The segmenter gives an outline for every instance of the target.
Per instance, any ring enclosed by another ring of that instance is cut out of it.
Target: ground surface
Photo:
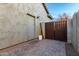
[[[67,51],[65,50],[67,50],[65,44],[65,42],[58,41],[54,40],[49,40],[45,39],[40,41],[39,40],[35,40],[27,42],[17,45],[13,47],[2,50],[0,50],[0,55],[5,56],[66,56]]]
[[[79,55],[75,49],[73,48],[72,44],[67,44],[66,42],[65,46],[66,50],[66,55],[69,56],[79,56]]]

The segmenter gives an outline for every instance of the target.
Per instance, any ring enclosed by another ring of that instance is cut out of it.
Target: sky
[[[64,14],[62,13],[66,13],[70,16],[71,16],[76,12],[79,10],[79,3],[48,3],[47,5],[49,13],[55,18],[58,18],[58,16]]]

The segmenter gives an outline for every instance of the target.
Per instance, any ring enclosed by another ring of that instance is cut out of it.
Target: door
[[[48,22],[50,23],[46,23],[45,26],[45,35],[46,39],[54,39],[54,23],[52,22]]]
[[[58,21],[56,22],[46,23],[45,26],[45,35],[46,39],[52,39],[62,41],[67,41],[67,21]]]
[[[55,24],[55,38],[54,36],[55,40],[66,41],[67,41],[67,24],[66,23],[68,22],[64,21],[60,21],[58,22],[54,22]]]

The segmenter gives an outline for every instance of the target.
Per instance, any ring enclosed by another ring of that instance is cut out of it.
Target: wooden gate
[[[45,24],[45,38],[47,39],[51,39],[63,41],[67,41],[67,21],[57,21],[55,22],[49,22]]]

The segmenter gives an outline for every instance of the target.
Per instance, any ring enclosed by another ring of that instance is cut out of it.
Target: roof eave
[[[47,17],[51,19],[53,19],[49,12],[47,7],[45,3],[42,3],[45,10],[47,14]]]

